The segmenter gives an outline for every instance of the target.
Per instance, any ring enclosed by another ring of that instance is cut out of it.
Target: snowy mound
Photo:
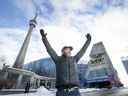
[[[42,86],[42,88],[41,86],[33,96],[56,96],[53,94],[54,93],[48,90]]]

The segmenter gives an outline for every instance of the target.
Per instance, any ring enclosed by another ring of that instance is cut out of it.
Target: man
[[[23,93],[29,93],[29,90],[31,86],[30,82],[29,80],[26,84],[25,88],[25,92]]]
[[[80,94],[78,90],[79,85],[79,81],[77,73],[77,65],[76,65],[77,63],[84,54],[89,45],[91,41],[91,35],[89,34],[86,35],[87,40],[83,47],[82,48],[75,56],[71,56],[71,51],[74,49],[70,46],[64,46],[61,51],[62,51],[62,55],[60,56],[58,56],[49,43],[46,37],[47,34],[46,33],[45,34],[43,29],[41,29],[40,32],[42,36],[42,40],[47,50],[47,51],[56,65],[56,85],[57,91],[56,96],[80,96]]]

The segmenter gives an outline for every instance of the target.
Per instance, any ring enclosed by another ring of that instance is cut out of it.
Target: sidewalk
[[[15,94],[20,94],[24,93],[25,90],[23,89],[3,89],[1,90],[0,91],[0,95],[4,95]],[[30,89],[30,91],[28,92],[32,93],[37,91],[37,89]]]

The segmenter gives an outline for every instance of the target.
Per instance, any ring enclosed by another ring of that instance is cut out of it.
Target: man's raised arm
[[[43,32],[45,31],[42,29],[40,31],[41,37],[42,35],[42,40],[47,50],[47,51],[53,60],[56,61],[57,60],[58,56],[54,50],[49,43],[46,37],[47,34]]]
[[[91,41],[91,35],[89,34],[86,35],[87,40],[84,45],[81,49],[74,57],[77,63],[79,61],[82,56],[83,56],[87,49]]]

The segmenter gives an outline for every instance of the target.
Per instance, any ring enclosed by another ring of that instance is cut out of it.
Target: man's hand
[[[88,33],[86,36],[87,40],[91,40],[91,35]]]
[[[48,34],[46,32],[45,34],[43,29],[40,29],[40,35],[41,33],[42,37],[44,37]]]

